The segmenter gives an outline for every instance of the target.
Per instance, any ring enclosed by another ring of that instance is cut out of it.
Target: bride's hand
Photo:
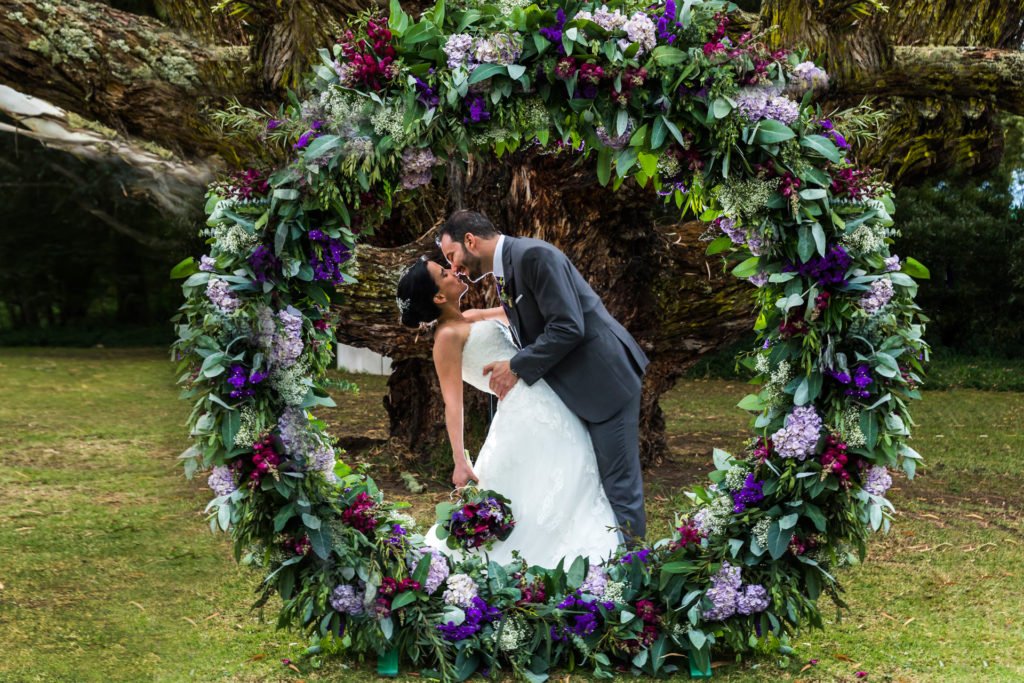
[[[458,488],[464,487],[470,481],[479,482],[477,476],[470,465],[468,461],[455,465],[452,477],[453,484]]]

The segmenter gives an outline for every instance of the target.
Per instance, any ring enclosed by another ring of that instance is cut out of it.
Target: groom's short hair
[[[437,238],[438,245],[443,236],[447,235],[453,242],[464,244],[465,235],[470,232],[478,237],[489,238],[496,237],[500,234],[491,221],[482,213],[475,211],[462,209],[454,212],[449,217],[440,227]]]

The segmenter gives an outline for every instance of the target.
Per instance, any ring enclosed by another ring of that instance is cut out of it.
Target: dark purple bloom
[[[255,373],[251,376],[247,368],[239,364],[236,364],[231,366],[227,379],[227,382],[232,388],[229,394],[232,399],[244,399],[252,396],[256,393],[252,386],[265,379],[266,375],[258,376],[262,373]],[[257,377],[255,382],[252,378],[253,376]]]
[[[274,119],[272,119],[267,122],[266,129],[268,131],[274,130],[282,124],[282,121]]]
[[[320,229],[311,229],[308,234],[312,249],[310,259],[310,263],[314,271],[314,279],[318,281],[328,281],[335,285],[340,285],[343,281],[341,266],[351,258],[351,254],[348,248],[339,239],[330,237]]]
[[[416,76],[415,81],[417,92],[417,101],[428,109],[436,107],[439,103],[439,97],[434,89],[421,79]]]
[[[261,371],[253,371],[249,377],[249,383],[254,385],[259,383],[263,381],[268,377],[268,373]]]
[[[742,489],[733,494],[734,508],[734,513],[743,513],[747,508],[764,499],[762,488],[765,482],[756,480],[754,475],[751,471],[747,476]]]
[[[651,550],[646,548],[641,550],[629,553],[621,559],[621,563],[624,564],[632,563],[634,559],[638,560],[643,563],[647,562],[650,551]]]
[[[302,134],[295,144],[293,145],[293,149],[298,150],[305,148],[316,136],[315,131],[311,130]]]
[[[614,609],[615,603],[611,601],[588,600],[583,598],[581,592],[578,590],[568,596],[558,605],[559,609],[574,612],[571,616],[567,615],[567,623],[561,627],[555,626],[551,628],[551,635],[554,640],[565,641],[572,636],[584,637],[593,633],[603,625],[604,621],[600,611],[601,606],[606,610]]]
[[[460,625],[456,625],[452,622],[437,625],[437,629],[444,635],[446,639],[453,642],[465,639],[477,633],[483,626],[501,618],[501,611],[489,605],[481,597],[473,597],[470,606],[465,610],[466,620]]]
[[[464,104],[469,108],[469,116],[463,119],[463,123],[479,123],[490,119],[491,115],[486,109],[486,103],[483,97],[479,95],[471,95],[464,99]]]
[[[559,8],[556,12],[556,24],[551,27],[543,27],[538,30],[545,38],[554,43],[561,43],[562,37],[562,30],[566,21],[566,16],[563,9]]]
[[[869,368],[865,363],[857,366],[854,373],[853,382],[854,386],[845,390],[845,394],[851,396],[862,399],[867,399],[870,395],[868,388],[873,381]]]
[[[842,246],[834,245],[827,252],[825,256],[814,256],[805,263],[797,264],[787,264],[782,271],[789,272],[797,271],[801,276],[813,279],[820,285],[824,286],[845,284],[847,271],[854,261]]]
[[[256,281],[262,283],[275,279],[279,276],[281,267],[281,262],[274,254],[271,248],[264,245],[259,245],[249,257],[248,261],[253,270]]]

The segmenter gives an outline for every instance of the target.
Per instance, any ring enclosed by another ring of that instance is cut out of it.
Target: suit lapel
[[[517,289],[514,280],[513,253],[516,239],[506,236],[503,246],[502,255],[502,261],[505,285],[504,287],[511,303],[508,310],[510,327],[512,327],[516,343],[522,348],[521,323],[515,302]]]

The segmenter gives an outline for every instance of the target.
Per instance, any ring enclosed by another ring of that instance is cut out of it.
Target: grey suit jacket
[[[514,238],[506,236],[502,255],[505,297],[510,303],[508,315],[522,349],[511,360],[512,370],[529,385],[544,379],[572,411],[588,422],[603,422],[617,413],[627,401],[640,391],[643,373],[650,362],[630,333],[611,316],[596,293],[564,254],[549,243],[531,238]]]

